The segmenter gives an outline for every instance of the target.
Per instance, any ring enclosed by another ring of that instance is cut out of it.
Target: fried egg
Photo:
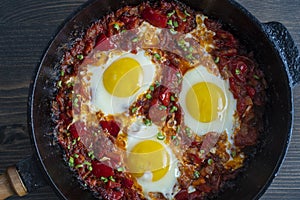
[[[177,179],[179,176],[179,170],[177,166],[177,160],[170,147],[166,144],[164,139],[157,137],[157,134],[161,134],[161,130],[157,126],[153,124],[149,126],[144,125],[139,119],[129,127],[128,134],[127,157],[126,162],[129,172],[136,178],[138,183],[142,186],[145,197],[149,197],[149,192],[159,193],[163,194],[166,198],[170,199],[172,196],[174,187],[177,183]]]
[[[123,52],[116,54],[110,54],[106,63],[100,66],[88,66],[88,73],[92,74],[89,82],[91,91],[91,106],[97,111],[101,110],[105,115],[112,114],[117,114],[126,112],[132,103],[132,102],[136,100],[137,96],[147,90],[153,81],[155,75],[156,67],[152,62],[150,58],[146,57],[144,50],[139,50],[137,54],[133,54],[128,52]]]
[[[229,84],[227,80],[222,79],[220,75],[217,75],[210,72],[204,67],[201,65],[189,71],[184,75],[183,80],[182,90],[179,96],[179,100],[185,114],[184,119],[185,124],[192,130],[199,135],[204,135],[205,133],[212,132],[222,133],[224,130],[228,134],[233,133],[237,122],[234,116],[236,108],[236,101],[229,89]]]

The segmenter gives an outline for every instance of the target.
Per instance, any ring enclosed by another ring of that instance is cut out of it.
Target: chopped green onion
[[[86,161],[85,160],[83,164],[86,165],[91,166],[92,164],[90,162]]]
[[[231,151],[231,155],[233,158],[236,157],[236,151]]]
[[[151,99],[152,97],[152,95],[148,93],[148,95],[147,93],[145,97],[148,99]]]
[[[117,170],[118,172],[122,172],[125,171],[124,167],[118,167]]]
[[[160,60],[161,58],[161,56],[157,53],[155,53],[154,56],[157,60]]]
[[[165,138],[165,136],[160,132],[158,132],[157,137],[157,139],[162,140],[166,139]]]
[[[168,20],[167,24],[171,26],[173,26],[173,21],[172,20]]]
[[[208,161],[207,161],[209,165],[212,165],[213,161],[212,159],[208,159]]]
[[[123,33],[127,31],[125,29],[120,32]]]
[[[139,109],[137,107],[133,107],[131,110],[132,113],[137,113],[135,112]]]
[[[82,54],[78,54],[80,55],[77,55],[77,59],[82,60],[84,59],[84,56]]]
[[[132,42],[138,42],[138,37],[136,37],[132,39]]]
[[[171,101],[175,101],[176,100],[174,96],[171,96],[170,99]]]
[[[179,109],[175,106],[172,106],[171,110],[169,111],[172,113],[177,111]]]
[[[174,21],[173,24],[176,29],[178,26],[178,22],[176,21]]]
[[[144,118],[144,124],[147,126],[151,126],[152,125],[152,121],[151,120],[146,118],[145,120]]]
[[[88,170],[91,171],[93,170],[92,166],[88,166]]]
[[[61,70],[60,75],[62,76],[66,75],[65,74],[64,70]]]
[[[89,153],[88,151],[88,156],[91,157],[95,154],[93,153],[95,152],[91,151]]]
[[[205,152],[205,150],[201,149],[200,152],[200,154],[204,154]]]
[[[72,149],[71,148],[70,143],[67,147],[68,150]]]
[[[191,16],[185,9],[184,14],[187,16]]]
[[[110,180],[114,182],[115,182],[115,179],[111,176],[110,175],[109,180]]]
[[[173,28],[170,29],[171,34],[173,34],[173,35],[177,34],[177,31]]]
[[[159,110],[166,110],[168,108],[166,106],[162,105],[160,105],[159,108]]]
[[[74,159],[75,158],[71,157],[69,159],[69,165],[70,167],[74,167]]]
[[[189,48],[189,52],[193,52],[194,48],[192,46],[190,47]]]
[[[155,81],[156,88],[157,87],[158,87],[162,84],[158,81]]]
[[[78,136],[77,141],[80,141],[82,139],[79,137]]]
[[[72,142],[72,145],[75,145],[77,141],[75,138]]]
[[[194,178],[196,179],[200,178],[200,172],[196,171],[194,171]]]
[[[83,168],[83,164],[79,164],[75,166],[76,169],[81,168]]]
[[[78,154],[74,154],[74,157],[77,158],[80,156]]]
[[[185,18],[183,18],[182,21],[185,22],[188,20]]]
[[[236,69],[235,72],[236,75],[238,75],[242,72],[238,69]]]
[[[149,88],[149,90],[153,92],[154,90],[154,86],[151,85]]]
[[[253,79],[254,78],[257,80],[261,79],[256,75],[253,75]]]
[[[176,131],[177,134],[180,132],[181,128],[180,126],[177,126]]]
[[[214,61],[216,64],[219,63],[220,59],[219,57],[216,57]]]
[[[189,54],[185,57],[190,60],[193,60],[194,58],[192,53]]]
[[[174,10],[166,15],[168,16],[166,17],[171,17],[174,13],[175,15],[175,10]]]
[[[62,86],[62,81],[60,80],[57,84],[60,89]]]
[[[120,26],[118,24],[114,24],[114,28],[117,30],[120,30]]]
[[[100,181],[101,179],[104,183],[108,182],[108,179],[104,177],[100,177]]]
[[[177,136],[176,135],[172,135],[171,138],[173,140],[177,138]]]

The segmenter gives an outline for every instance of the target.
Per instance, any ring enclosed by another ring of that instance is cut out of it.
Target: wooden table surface
[[[0,174],[4,173],[6,167],[14,164],[23,158],[31,155],[32,151],[27,126],[27,98],[29,85],[33,72],[39,61],[45,48],[64,19],[68,16],[79,6],[86,1],[82,0],[1,0],[0,3]],[[295,119],[292,138],[286,158],[276,178],[261,199],[300,199],[300,84],[294,88]],[[291,34],[300,50],[300,0],[237,0],[262,22],[277,21],[285,25]],[[50,199],[54,200],[58,198],[50,187],[45,187],[22,198],[18,197],[12,197],[9,199],[26,199],[39,200]]]

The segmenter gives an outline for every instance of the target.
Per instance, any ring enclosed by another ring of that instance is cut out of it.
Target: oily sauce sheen
[[[161,0],[154,3],[145,2],[135,7],[127,6],[107,15],[91,24],[84,32],[83,36],[75,39],[71,48],[65,51],[59,66],[59,80],[56,84],[58,91],[52,103],[53,116],[56,127],[54,131],[58,141],[64,151],[66,163],[78,178],[84,188],[91,190],[98,199],[174,199],[178,200],[189,199],[205,199],[214,197],[228,187],[228,182],[234,180],[237,175],[246,168],[249,149],[256,149],[263,129],[263,116],[266,99],[266,84],[263,73],[254,59],[253,53],[246,50],[232,34],[222,28],[222,24],[192,10],[181,3]]]

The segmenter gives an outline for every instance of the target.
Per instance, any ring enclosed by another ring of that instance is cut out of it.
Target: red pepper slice
[[[109,39],[106,35],[102,34],[100,34],[97,39],[96,41],[95,50],[106,51],[110,50],[115,48],[115,45],[111,43]]]
[[[162,28],[166,28],[168,19],[167,16],[164,15],[160,13],[160,12],[149,7],[146,7],[142,12],[142,17],[151,24],[157,27]]]
[[[92,172],[97,178],[104,177],[109,177],[114,175],[114,172],[112,168],[98,161],[92,161],[92,168],[93,168]]]
[[[123,185],[127,188],[131,188],[133,185],[133,181],[127,178],[125,178],[124,180],[123,178],[122,185]]]
[[[114,137],[117,137],[120,130],[120,128],[116,122],[112,120],[110,121],[100,121],[100,124],[103,130],[107,131],[111,135]]]
[[[246,88],[248,95],[252,98],[255,96],[256,92],[254,88],[250,86],[246,86]]]

